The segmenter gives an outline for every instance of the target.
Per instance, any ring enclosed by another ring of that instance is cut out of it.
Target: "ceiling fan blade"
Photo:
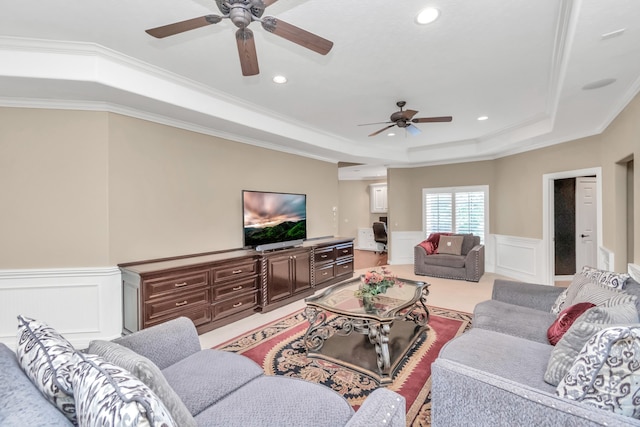
[[[410,120],[419,112],[415,110],[406,110],[401,112],[401,116],[403,119]]]
[[[395,126],[395,123],[394,123],[373,133],[367,136],[369,136],[369,137],[378,135],[379,134],[392,127]]]
[[[405,128],[407,132],[414,136],[418,135],[423,132],[417,127],[414,125],[410,124]]]
[[[269,16],[262,19],[262,25],[265,30],[288,40],[301,46],[314,51],[325,56],[330,51],[334,43],[314,34],[288,23],[273,17]]]
[[[220,22],[224,18],[218,15],[208,15],[191,19],[162,26],[146,30],[147,33],[152,36],[158,38],[163,38],[198,28]]]
[[[453,117],[449,116],[444,116],[442,117],[418,118],[410,120],[414,123],[422,123],[443,122],[451,122]]]
[[[372,125],[383,124],[394,123],[396,122],[386,121],[384,122],[367,123],[365,124],[358,124],[358,126],[365,126]]]
[[[236,38],[240,62],[243,76],[250,76],[259,74],[259,70],[255,44],[252,31],[247,28],[239,29],[236,33]]]

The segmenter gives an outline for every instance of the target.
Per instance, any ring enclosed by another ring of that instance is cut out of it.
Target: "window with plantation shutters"
[[[472,233],[481,237],[481,243],[484,243],[485,235],[488,222],[488,186],[476,186],[474,187],[464,187],[423,189],[424,226],[426,237],[435,232]]]

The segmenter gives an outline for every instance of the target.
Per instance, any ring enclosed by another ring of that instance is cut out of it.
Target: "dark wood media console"
[[[122,273],[123,289],[123,333],[130,333],[184,315],[194,321],[199,333],[203,333],[250,315],[257,311],[268,311],[313,294],[318,289],[352,277],[354,269],[353,254],[353,238],[321,238],[307,241],[300,247],[263,252],[239,249],[119,264]]]

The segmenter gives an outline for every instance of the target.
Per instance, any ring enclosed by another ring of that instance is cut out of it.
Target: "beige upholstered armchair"
[[[485,252],[484,245],[480,244],[480,237],[472,234],[452,234],[451,237],[462,236],[462,243],[460,249],[460,254],[455,253],[438,253],[428,254],[424,244],[426,241],[414,247],[414,273],[417,275],[422,275],[452,279],[461,279],[469,281],[478,282],[484,273]],[[442,248],[441,252],[446,252]]]

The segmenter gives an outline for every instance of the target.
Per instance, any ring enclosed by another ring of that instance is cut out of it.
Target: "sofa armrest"
[[[428,255],[425,248],[419,245],[415,245],[417,246],[414,246],[414,274],[419,274],[415,271],[417,265],[423,265],[425,260],[425,259]]]
[[[557,298],[564,290],[564,288],[516,281],[512,281],[500,279],[495,279],[493,288],[492,299],[503,302],[531,308],[543,311],[549,312]]]
[[[476,245],[469,251],[465,259],[466,280],[471,281],[478,282],[484,274],[485,270],[485,249],[484,245]]]
[[[162,370],[187,357],[201,350],[201,347],[195,326],[189,318],[184,317],[180,317],[152,327],[138,331],[114,340],[117,343],[128,348],[149,359],[154,363]]]
[[[345,427],[357,427],[382,426],[405,427],[406,423],[406,405],[405,398],[397,393],[385,388],[378,388],[366,398],[363,404],[349,421]]]
[[[620,415],[579,402],[561,398],[552,393],[546,392],[475,369],[449,360],[438,358],[432,365],[432,427],[481,425],[485,426],[512,425],[584,426],[614,425],[619,426],[640,426],[640,420]]]

